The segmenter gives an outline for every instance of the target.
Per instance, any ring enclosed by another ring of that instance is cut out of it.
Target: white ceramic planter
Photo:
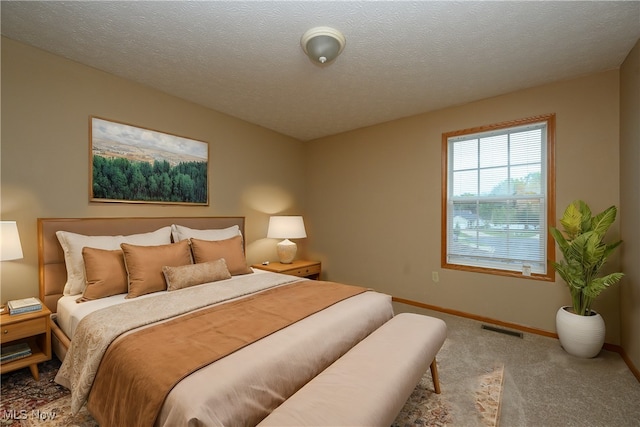
[[[578,357],[591,358],[598,355],[604,343],[606,329],[604,321],[601,315],[593,311],[591,316],[583,316],[577,315],[569,311],[572,308],[566,306],[559,309],[556,316],[556,328],[562,347],[570,354]]]

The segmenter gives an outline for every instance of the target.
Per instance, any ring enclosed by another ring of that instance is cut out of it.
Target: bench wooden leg
[[[437,368],[436,358],[435,357],[430,366],[430,369],[434,386],[434,389],[436,394],[440,394],[441,392],[440,388],[439,379]]]

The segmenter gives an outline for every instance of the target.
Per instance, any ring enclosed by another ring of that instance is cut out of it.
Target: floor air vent
[[[523,334],[520,332],[505,329],[493,326],[483,324],[481,327],[483,329],[508,335],[516,337],[523,338]]]

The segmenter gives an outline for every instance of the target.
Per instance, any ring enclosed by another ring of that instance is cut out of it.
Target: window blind
[[[471,134],[451,136],[447,139],[448,161],[446,221],[446,261],[450,264],[521,272],[526,275],[533,273],[546,274],[547,244],[546,234],[547,226],[547,169],[546,154],[547,122],[540,122]]]

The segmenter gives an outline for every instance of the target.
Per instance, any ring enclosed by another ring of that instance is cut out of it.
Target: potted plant
[[[606,232],[616,219],[617,208],[612,206],[593,217],[588,205],[583,200],[577,200],[569,204],[560,220],[564,234],[554,227],[550,227],[550,232],[562,253],[564,259],[553,263],[555,269],[568,286],[572,301],[572,307],[561,307],[556,314],[556,328],[562,347],[570,354],[581,357],[594,357],[599,353],[604,343],[605,326],[603,318],[590,307],[604,289],[617,282],[624,276],[618,272],[600,276],[600,271],[610,255],[623,242],[607,243],[603,241]]]

